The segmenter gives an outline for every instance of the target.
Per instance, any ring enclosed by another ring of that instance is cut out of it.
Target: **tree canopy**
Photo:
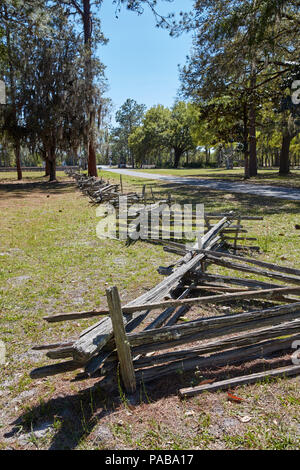
[[[2,0],[0,7],[0,72],[7,88],[7,105],[1,107],[0,121],[2,160],[9,163],[13,152],[18,172],[18,179],[22,179],[21,162],[30,153],[35,161],[44,160],[51,180],[55,180],[56,160],[77,162],[79,158],[91,176],[97,176],[97,161],[126,162],[133,166],[147,163],[177,167],[182,164],[211,164],[210,156],[217,165],[223,160],[221,156],[232,150],[235,160],[245,168],[245,179],[256,175],[259,164],[277,164],[282,175],[289,172],[291,162],[298,161],[300,119],[299,104],[300,74],[300,49],[299,45],[300,4],[298,0],[195,0],[188,12],[182,13],[178,19],[171,13],[165,17],[159,13],[159,5],[164,2],[172,4],[172,0],[109,0],[115,7],[115,14],[119,15],[124,8],[141,15],[146,8],[153,12],[156,26],[166,28],[174,36],[190,30],[193,35],[193,46],[185,64],[180,69],[180,88],[177,99],[171,108],[157,103],[148,109],[129,97],[116,113],[116,126],[111,127],[108,116],[112,111],[107,82],[105,78],[105,65],[99,60],[97,47],[108,43],[101,27],[101,6],[104,0]]]
[[[182,95],[196,103],[201,111],[201,117],[213,123],[220,131],[224,130],[223,139],[228,141],[232,139],[242,141],[245,159],[245,177],[255,176],[257,172],[257,147],[256,134],[261,112],[270,100],[279,108],[278,101],[283,99],[286,89],[291,90],[292,83],[299,74],[299,63],[294,59],[299,57],[299,2],[291,1],[274,2],[266,0],[252,0],[237,2],[233,0],[199,1],[195,2],[192,15],[185,15],[180,23],[173,28],[173,33],[188,29],[194,29],[194,48],[186,64],[181,70]],[[282,155],[283,161],[288,159],[287,150]],[[286,123],[289,118],[286,111]],[[295,134],[290,134],[291,139]]]

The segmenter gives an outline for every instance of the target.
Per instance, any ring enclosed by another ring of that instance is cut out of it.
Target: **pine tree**
[[[282,75],[291,73],[294,64],[291,60],[291,55],[298,51],[299,57],[299,40],[297,36],[297,27],[299,16],[296,6],[299,2],[289,1],[275,3],[267,0],[250,0],[239,2],[232,0],[203,1],[199,0],[195,2],[194,11],[191,15],[184,15],[180,23],[173,28],[173,35],[185,29],[195,29],[194,49],[186,67],[182,69],[181,77],[183,94],[203,106],[204,102],[209,104],[213,98],[219,100],[224,96],[229,96],[240,108],[240,113],[243,123],[245,166],[245,177],[253,176],[257,173],[256,140],[257,115],[266,96],[266,92],[270,81],[275,80]]]

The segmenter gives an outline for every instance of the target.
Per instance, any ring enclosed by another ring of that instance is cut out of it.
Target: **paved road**
[[[124,175],[137,177],[155,180],[159,180],[174,184],[188,185],[234,193],[254,194],[258,196],[273,197],[290,200],[300,201],[300,189],[296,189],[284,187],[267,185],[234,182],[209,179],[210,180],[190,177],[178,177],[170,175],[165,175],[143,172],[127,169],[112,169],[104,165],[100,166],[107,171]]]

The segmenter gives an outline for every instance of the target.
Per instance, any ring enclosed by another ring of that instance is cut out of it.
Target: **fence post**
[[[241,216],[239,216],[237,220],[237,228],[234,241],[234,251],[236,255],[237,248],[237,244],[239,232],[240,228],[239,228],[241,224]]]
[[[144,203],[146,204],[146,185],[143,185],[141,198]]]
[[[113,287],[106,290],[107,300],[112,322],[113,330],[117,351],[118,359],[119,359],[121,376],[126,390],[127,392],[132,393],[136,391],[136,382],[135,373],[132,360],[130,347],[125,330],[121,305],[120,299],[117,287]]]
[[[120,184],[121,192],[123,195],[123,187],[122,176],[120,173]]]

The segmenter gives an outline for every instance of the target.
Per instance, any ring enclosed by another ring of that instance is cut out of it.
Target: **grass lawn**
[[[1,213],[0,236],[0,337],[7,349],[6,363],[0,367],[0,449],[193,449],[299,449],[300,389],[298,379],[275,380],[238,388],[235,393],[245,400],[239,404],[228,402],[226,393],[205,394],[188,400],[180,400],[177,395],[178,388],[190,385],[194,374],[180,374],[143,387],[132,402],[127,402],[122,395],[113,398],[107,396],[99,386],[99,379],[74,381],[75,373],[33,381],[29,377],[30,369],[51,363],[42,353],[30,350],[33,345],[75,337],[95,320],[77,321],[48,325],[41,317],[54,313],[85,310],[106,305],[105,288],[117,284],[124,302],[133,299],[160,281],[162,277],[156,272],[157,267],[170,265],[178,257],[165,252],[159,247],[139,242],[128,247],[122,242],[96,238],[97,211],[63,173],[58,173],[59,183],[45,184],[42,174],[24,172],[24,184],[15,183],[15,175],[0,174],[0,209]],[[299,203],[276,199],[212,191],[123,176],[124,189],[140,191],[144,184],[151,184],[155,192],[162,197],[171,192],[175,202],[200,202],[205,204],[207,211],[235,210],[245,214],[264,215],[264,222],[249,223],[249,236],[256,236],[263,252],[257,256],[261,259],[299,268],[300,248],[300,231],[295,229],[295,225],[300,223]],[[112,181],[118,180],[120,175],[102,172],[102,176]],[[46,427],[45,432],[32,432],[41,425]],[[227,273],[226,269],[218,268],[218,272]],[[221,372],[226,375],[231,374],[229,369]]]
[[[235,168],[232,170],[227,170],[223,168],[205,169],[194,169],[154,169],[136,170],[148,173],[154,173],[168,175],[190,177],[197,177],[207,179],[219,179],[237,182],[243,181],[244,175],[244,168]],[[280,176],[278,173],[278,168],[268,169],[258,170],[258,176],[246,181],[246,184],[265,184],[277,186],[283,186],[295,188],[300,188],[300,169],[292,170],[290,176]]]
[[[23,180],[18,183],[31,182],[29,181],[38,182],[44,182],[48,179],[44,176],[46,171],[42,170],[40,171],[23,171]],[[17,177],[17,172],[12,171],[6,172],[1,172],[0,170],[0,183],[10,183],[17,182],[18,184]],[[60,171],[56,173],[63,175],[64,173]]]

